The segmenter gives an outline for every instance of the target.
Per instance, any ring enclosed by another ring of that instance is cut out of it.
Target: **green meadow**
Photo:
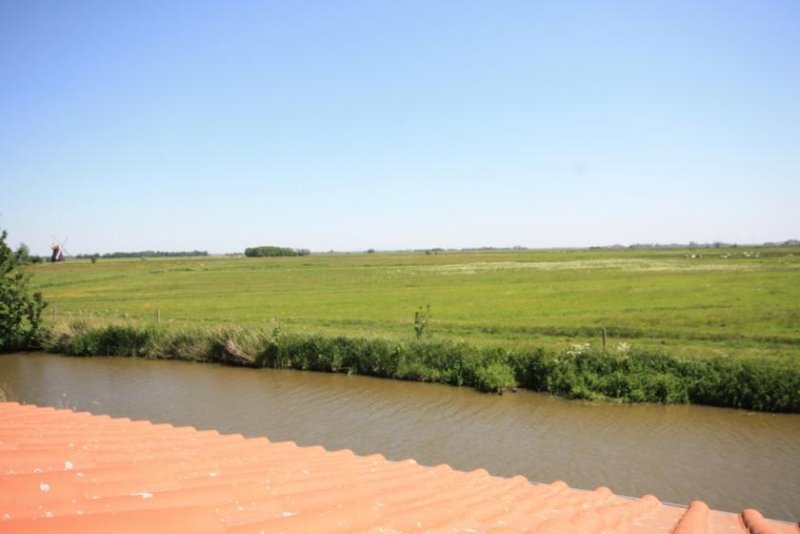
[[[424,337],[461,341],[481,346],[558,348],[587,343],[600,348],[604,328],[609,349],[623,342],[639,348],[663,348],[678,355],[754,355],[766,358],[793,358],[800,354],[800,248],[724,248],[410,253],[330,254],[281,258],[208,257],[185,259],[167,259],[79,261],[31,266],[33,286],[50,302],[47,317],[61,320],[84,319],[92,321],[125,320],[154,323],[159,312],[162,324],[274,328],[275,317],[279,317],[281,331],[294,333],[399,338],[414,337],[414,312],[430,304],[430,318]]]
[[[46,312],[51,329],[41,345],[50,351],[79,356],[114,355],[218,362],[236,365],[352,373],[474,387],[482,391],[501,392],[520,387],[575,398],[630,402],[695,403],[770,411],[800,412],[800,248],[725,248],[326,254],[271,258],[218,257],[90,261],[30,266],[34,288],[42,291],[50,306]]]

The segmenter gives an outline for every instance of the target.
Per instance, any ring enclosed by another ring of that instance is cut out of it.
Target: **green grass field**
[[[607,329],[609,350],[623,342],[640,349],[659,349],[682,357],[723,356],[795,360],[800,356],[800,248],[728,248],[454,252],[426,253],[324,254],[285,258],[202,258],[80,261],[30,266],[33,288],[42,291],[50,306],[46,312],[49,322],[83,319],[92,322],[127,320],[138,323],[155,322],[158,309],[163,324],[181,326],[241,326],[272,331],[274,317],[279,316],[281,329],[288,333],[407,339],[414,337],[413,318],[418,307],[430,305],[432,317],[424,335],[434,340],[463,341],[473,345],[512,348],[541,347],[560,350],[588,342],[600,349],[602,328]]]

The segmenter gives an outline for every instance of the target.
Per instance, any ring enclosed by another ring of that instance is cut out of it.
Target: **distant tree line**
[[[270,257],[293,256],[305,256],[310,254],[310,250],[306,249],[296,249],[287,247],[269,246],[261,246],[257,247],[245,248],[245,256],[250,257]]]
[[[740,245],[736,243],[729,243],[720,241],[700,243],[691,240],[688,244],[674,243],[669,244],[647,243],[635,243],[628,246],[627,249],[662,249],[687,248],[738,248]],[[754,247],[794,247],[800,245],[800,240],[794,239],[790,239],[782,242],[766,242],[759,244],[745,244],[741,246]],[[620,244],[608,247],[589,247],[592,249],[615,248],[623,248]]]
[[[189,251],[177,251],[173,252],[165,251],[159,251],[145,250],[147,251],[129,252],[117,252],[102,254],[80,254],[76,256],[76,258],[83,259],[102,258],[106,259],[123,258],[158,257],[183,257],[204,256],[208,256],[208,252],[199,250]]]

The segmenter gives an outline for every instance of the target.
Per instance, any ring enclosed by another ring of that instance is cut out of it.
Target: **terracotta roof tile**
[[[395,462],[378,455],[358,456],[347,450],[329,452],[320,447],[300,447],[290,442],[271,442],[264,438],[251,439],[209,431],[11,403],[0,403],[0,533],[70,532],[90,533],[191,532],[195,533],[272,532],[356,532],[387,533],[417,531],[453,532],[628,533],[800,533],[798,525],[766,520],[755,509],[733,514],[711,511],[705,503],[696,500],[687,508],[665,505],[652,495],[634,499],[616,496],[605,486],[589,492],[570,488],[562,481],[536,485],[521,477],[497,478],[482,469],[465,473],[446,466],[423,467],[410,460]]]

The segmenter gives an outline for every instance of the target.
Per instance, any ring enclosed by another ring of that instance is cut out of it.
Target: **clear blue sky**
[[[55,234],[73,254],[145,249],[232,252],[263,243],[308,248],[314,251],[489,246],[584,246],[649,242],[761,242],[800,237],[800,1],[459,1],[91,2],[0,1],[0,227],[8,229],[10,244],[26,243],[34,253],[45,254]]]

